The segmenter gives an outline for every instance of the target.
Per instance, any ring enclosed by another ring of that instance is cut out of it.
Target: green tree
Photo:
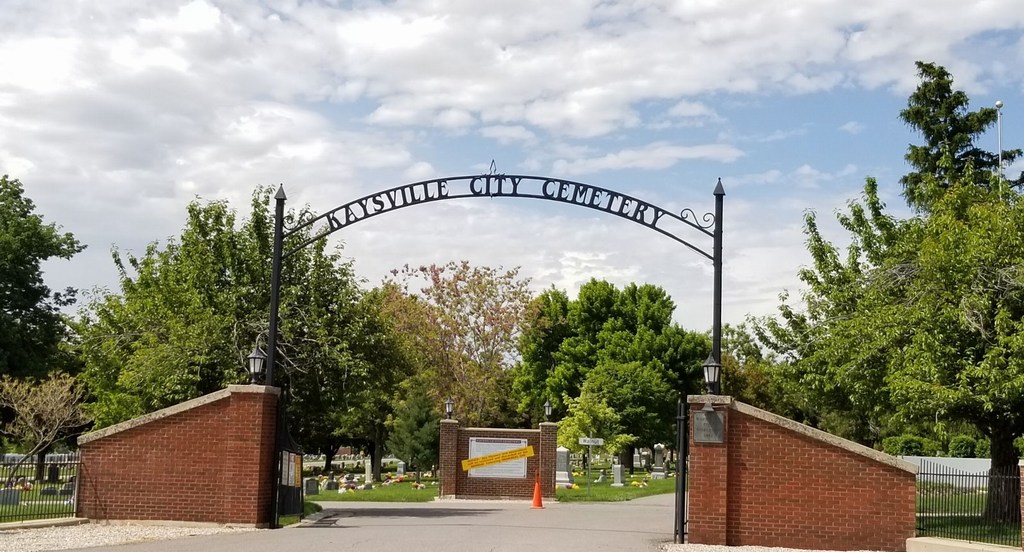
[[[112,254],[120,275],[120,293],[108,293],[94,297],[77,326],[85,368],[83,376],[95,400],[89,407],[99,428],[221,389],[227,384],[245,381],[244,362],[265,323],[262,319],[269,288],[262,264],[270,235],[261,226],[269,220],[254,218],[240,230],[235,230],[235,215],[225,202],[195,203],[188,205],[188,218],[179,240],[171,240],[164,246],[150,244],[142,256]],[[265,205],[253,205],[263,212]]]
[[[517,410],[526,413],[531,421],[540,419],[543,414],[543,404],[555,397],[554,391],[548,388],[548,375],[552,373],[558,364],[557,352],[563,342],[573,334],[568,318],[570,300],[564,291],[551,288],[543,292],[531,301],[527,307],[518,349],[521,359],[513,369],[513,395],[518,398]]]
[[[228,384],[245,382],[245,358],[256,343],[265,342],[272,218],[269,210],[271,189],[261,188],[254,192],[250,216],[238,225],[235,212],[223,201],[193,202],[188,208],[188,218],[179,239],[149,246],[142,256],[113,254],[121,273],[120,291],[95,298],[79,323],[80,345],[85,364],[83,375],[95,400],[88,406],[101,427],[221,389]],[[360,291],[350,263],[320,241],[293,253],[282,265],[278,365],[273,384],[282,387],[288,422],[294,437],[305,450],[330,455],[344,442],[359,442],[380,459],[395,388],[409,371],[392,326],[377,297]],[[285,243],[286,250],[307,238],[298,232]],[[304,213],[287,213],[286,227],[294,224]]]
[[[576,398],[567,398],[565,401],[568,413],[559,423],[557,439],[558,445],[576,453],[583,453],[587,447],[579,444],[580,437],[598,437],[604,439],[604,444],[601,448],[610,453],[620,453],[636,440],[635,436],[625,433],[618,412],[593,393],[585,392]]]
[[[395,456],[407,462],[410,468],[416,472],[416,482],[420,483],[422,471],[436,465],[439,456],[440,414],[429,397],[420,389],[413,388],[410,392],[409,396],[395,412],[393,423],[387,443],[388,450]]]
[[[820,410],[808,413],[812,423],[870,444],[914,424],[931,426],[939,433],[943,426],[972,427],[990,440],[993,469],[1013,469],[1018,459],[1012,442],[1024,433],[1024,352],[1020,339],[1024,314],[1024,199],[988,170],[991,156],[974,148],[973,139],[985,117],[965,118],[966,95],[956,92],[951,103],[922,104],[920,97],[932,97],[939,72],[924,72],[922,86],[910,102],[930,106],[931,110],[912,113],[939,158],[934,167],[923,162],[918,149],[911,148],[912,163],[925,170],[904,182],[908,201],[918,214],[900,222],[885,213],[873,179],[867,182],[864,199],[838,218],[852,238],[844,256],[820,234],[812,214],[804,224],[814,265],[799,274],[807,287],[803,312],[783,303],[780,319],[763,320],[757,329],[766,344],[787,359],[781,369],[808,394]],[[1016,520],[1019,488],[993,478],[987,496],[986,517],[996,520]],[[978,172],[975,162],[987,169]],[[847,419],[845,427],[836,420]]]
[[[0,374],[17,377],[42,376],[56,367],[60,343],[67,337],[67,328],[58,308],[74,303],[76,290],[69,288],[62,292],[53,292],[43,282],[41,262],[53,258],[68,259],[85,248],[69,233],[61,233],[59,227],[52,223],[45,223],[41,215],[35,213],[35,205],[25,194],[20,182],[3,174],[0,178],[0,329]]]
[[[588,375],[582,391],[590,393],[605,402],[619,414],[620,422],[626,431],[635,436],[638,444],[649,447],[659,442],[671,442],[674,434],[672,429],[678,396],[674,391],[671,381],[671,375],[658,363],[654,362],[645,364],[638,362],[623,363],[608,361],[598,364]]]
[[[577,299],[568,302],[564,292],[548,290],[533,303],[520,343],[522,360],[515,370],[515,386],[521,411],[536,409],[545,398],[551,398],[556,419],[567,413],[567,400],[579,396],[589,384],[597,396],[618,412],[626,431],[636,436],[641,444],[651,446],[671,433],[676,397],[699,390],[700,365],[710,351],[710,341],[706,335],[683,330],[671,320],[675,306],[664,290],[657,286],[630,284],[620,290],[606,281],[592,280],[582,286]],[[639,399],[631,405],[626,397],[632,394]],[[624,384],[624,388],[615,390],[613,381]],[[599,381],[589,382],[596,369]],[[644,393],[662,393],[653,398]]]
[[[935,201],[940,198],[953,183],[968,184],[989,189],[995,181],[989,178],[991,173],[998,172],[999,155],[977,147],[976,140],[997,122],[997,109],[989,107],[970,112],[968,94],[953,88],[953,77],[946,69],[938,65],[918,61],[916,65],[921,82],[908,100],[908,105],[899,115],[904,122],[921,133],[926,142],[922,145],[909,145],[906,160],[915,170],[900,179],[907,203],[917,211],[928,212]],[[1010,163],[1021,155],[1022,149],[1002,151],[1003,163]]]

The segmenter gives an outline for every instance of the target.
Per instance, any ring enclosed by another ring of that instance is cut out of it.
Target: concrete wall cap
[[[731,405],[735,402],[732,396],[716,395],[689,395],[687,398],[687,403],[692,404],[701,404],[724,405]]]
[[[787,429],[813,439],[848,451],[878,462],[916,475],[919,469],[917,465],[854,442],[808,426],[790,419],[765,411],[738,401],[733,401],[731,399],[730,409]]]
[[[483,428],[465,427],[460,430],[466,432],[490,432],[499,433],[497,432],[506,433],[539,433],[540,429],[519,429],[497,428]]]
[[[280,388],[275,387],[252,385],[229,385],[227,388],[156,411],[110,426],[79,436],[77,442],[79,446],[118,433],[189,410],[227,398],[234,393],[264,393],[276,396],[280,394]]]

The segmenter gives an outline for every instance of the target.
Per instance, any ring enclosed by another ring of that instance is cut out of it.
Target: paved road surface
[[[368,552],[430,551],[445,552],[596,552],[600,551],[649,552],[672,540],[674,495],[668,494],[619,503],[557,503],[549,500],[544,510],[532,510],[529,502],[450,501],[410,504],[388,503],[324,503],[323,517],[315,522],[281,530],[193,537],[177,540],[93,548],[86,550],[110,552],[323,552],[341,550]]]

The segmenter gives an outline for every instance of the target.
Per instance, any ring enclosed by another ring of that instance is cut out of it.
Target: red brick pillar
[[[250,385],[233,385],[228,388],[230,392],[230,407],[226,417],[227,431],[222,435],[226,461],[224,466],[223,489],[225,519],[233,523],[253,524],[262,527],[270,525],[274,488],[274,451],[279,388]]]
[[[688,516],[688,542],[694,544],[727,545],[728,453],[728,405],[731,401],[730,397],[691,396],[687,398],[690,405],[690,458],[688,474],[689,482],[688,495],[689,499]],[[709,401],[717,412],[723,416],[724,439],[721,443],[698,442],[695,432],[698,424],[697,416],[704,416],[699,412]]]
[[[439,497],[454,497],[457,493],[457,479],[459,466],[458,451],[458,445],[459,421],[454,419],[442,419],[440,425],[440,482]]]
[[[543,422],[539,424],[541,434],[540,439],[540,449],[539,453],[542,496],[546,498],[554,498],[556,494],[555,489],[556,456],[557,442],[557,432],[558,424],[553,422]]]
[[[1024,513],[1024,477],[1022,477],[1020,481],[1021,481],[1021,491],[1020,495],[1021,507],[1020,511]],[[1024,460],[1019,460],[1019,475],[1024,476]],[[1022,534],[1021,536],[1022,550],[1024,550],[1024,524],[1022,524]]]

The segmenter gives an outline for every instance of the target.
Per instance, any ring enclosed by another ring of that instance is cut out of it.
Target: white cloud
[[[849,121],[838,127],[839,130],[853,135],[860,134],[866,128],[864,124],[856,121]]]
[[[502,144],[509,144],[516,143],[531,144],[537,142],[537,137],[533,132],[521,125],[494,125],[480,128],[480,134],[485,137],[493,139]]]
[[[916,83],[913,60],[934,60],[947,66],[971,94],[1006,90],[1008,124],[1020,100],[1024,13],[1013,0],[935,0],[928,5],[888,0],[792,2],[783,7],[761,0],[722,2],[547,0],[489,3],[460,0],[260,3],[235,0],[111,0],[79,3],[15,1],[0,10],[0,171],[20,176],[44,213],[73,231],[91,247],[71,263],[49,265],[53,287],[116,282],[106,249],[113,243],[135,250],[179,231],[184,205],[195,196],[228,199],[244,211],[253,186],[285,183],[293,205],[332,206],[382,186],[465,171],[483,160],[504,159],[511,167],[593,177],[596,183],[638,175],[647,189],[683,203],[676,182],[706,182],[728,162],[729,212],[747,218],[744,226],[731,227],[732,321],[790,279],[800,250],[791,228],[804,207],[832,209],[859,190],[858,164],[902,173],[902,152],[871,153],[868,160],[823,147],[791,153],[785,147],[867,127],[892,135],[853,102],[835,106],[833,97],[878,89],[873,99],[901,97]],[[382,269],[416,259],[448,260],[462,255],[489,264],[524,264],[536,276],[568,287],[591,276],[649,280],[669,286],[681,305],[701,304],[682,316],[694,326],[706,325],[701,295],[708,287],[701,261],[625,221],[604,222],[544,207],[536,211],[494,212],[483,203],[448,211],[448,206],[419,207],[383,226],[373,221],[350,238],[362,272],[374,281]],[[811,98],[806,112],[772,113],[774,99]],[[754,209],[770,201],[780,214]],[[766,274],[756,286],[749,274]]]
[[[608,170],[639,169],[651,170],[671,167],[681,160],[692,159],[699,159],[731,162],[742,156],[743,152],[733,146],[725,144],[710,144],[694,146],[681,146],[657,141],[640,148],[622,150],[598,157],[569,160],[561,159],[554,162],[553,169],[555,173],[563,173],[571,175],[585,174]]]

